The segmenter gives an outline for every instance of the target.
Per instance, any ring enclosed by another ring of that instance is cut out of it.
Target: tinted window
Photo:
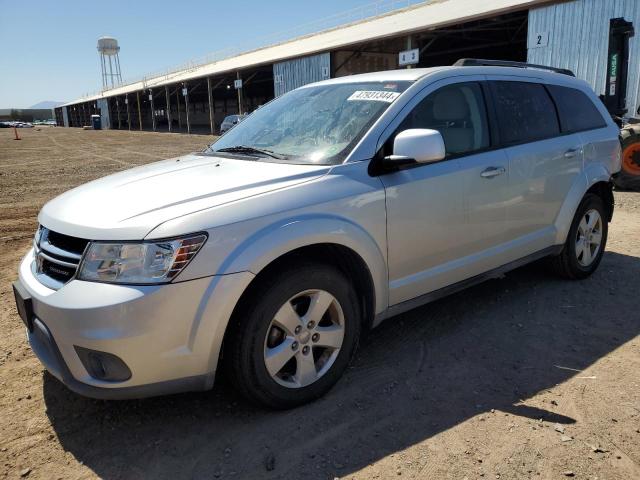
[[[418,128],[438,130],[442,134],[448,156],[468,153],[489,147],[490,144],[485,104],[481,88],[478,83],[461,83],[444,87],[434,92],[421,101],[404,120],[399,128],[398,132],[408,129]]]
[[[500,139],[503,144],[524,143],[560,135],[560,128],[555,107],[545,88],[540,84],[520,82],[500,81],[493,81],[492,85],[500,131]]]
[[[579,90],[571,88],[552,85],[549,85],[548,88],[555,101],[559,111],[563,132],[575,132],[605,127],[606,123],[599,111],[587,95]]]

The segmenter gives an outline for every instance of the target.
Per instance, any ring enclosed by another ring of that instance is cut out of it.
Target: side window
[[[500,134],[500,139],[503,144],[525,143],[560,135],[560,128],[556,108],[545,88],[541,84],[511,81],[491,81],[491,86],[495,102]]]
[[[433,92],[420,102],[407,116],[401,124],[397,132],[415,128],[437,130],[442,134],[446,149],[447,155],[455,155],[466,154],[487,148],[490,144],[488,124],[484,99],[480,85],[474,82],[449,85]]]
[[[547,86],[558,108],[563,132],[576,132],[606,127],[607,123],[589,97],[582,91],[572,88],[553,85]]]

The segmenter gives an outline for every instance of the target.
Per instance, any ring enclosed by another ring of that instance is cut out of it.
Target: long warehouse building
[[[103,91],[98,94],[73,101],[55,109],[57,123],[62,126],[79,127],[90,124],[91,115],[100,114],[103,128],[216,134],[223,119],[232,114],[249,113],[274,98],[300,86],[325,79],[380,70],[448,65],[463,57],[521,61],[569,69],[591,84],[612,111],[622,115],[635,115],[640,102],[640,35],[634,35],[634,27],[640,26],[640,0],[430,0],[374,17],[225,58],[156,76]]]

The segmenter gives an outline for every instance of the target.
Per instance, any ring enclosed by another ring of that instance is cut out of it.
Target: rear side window
[[[498,120],[501,143],[508,144],[525,143],[552,137],[560,134],[560,127],[555,106],[545,88],[540,84],[524,82],[500,81],[491,81],[491,87],[493,92]]]
[[[607,123],[589,97],[582,91],[572,88],[553,85],[547,85],[548,88],[558,108],[563,132],[576,132],[606,127]]]

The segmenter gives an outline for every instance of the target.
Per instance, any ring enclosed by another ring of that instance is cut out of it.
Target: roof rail
[[[523,62],[510,61],[477,59],[469,58],[463,58],[454,63],[454,66],[493,66],[506,67],[527,68],[551,71],[557,73],[575,77],[575,74],[569,69],[558,68],[547,66],[539,65]]]

